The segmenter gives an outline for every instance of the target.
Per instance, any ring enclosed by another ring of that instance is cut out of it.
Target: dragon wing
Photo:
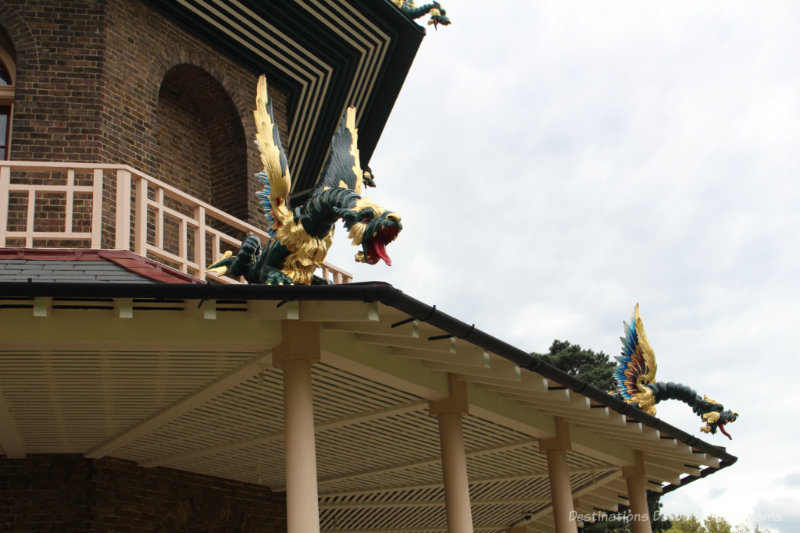
[[[357,145],[357,131],[355,127],[356,111],[354,107],[349,106],[332,139],[329,155],[322,172],[322,176],[316,188],[318,191],[338,187],[350,189],[360,195],[363,184],[363,174],[360,164],[359,152]]]
[[[621,355],[616,358],[618,363],[614,373],[619,392],[625,400],[638,400],[643,392],[641,385],[651,383],[655,383],[655,379],[657,367],[654,354],[644,330],[642,320],[639,314],[639,306],[637,302],[634,311],[634,315],[630,324],[624,322],[625,337],[621,337],[623,347]]]
[[[257,194],[265,211],[268,223],[270,236],[274,236],[277,229],[291,220],[292,215],[288,205],[288,196],[291,189],[291,178],[286,155],[282,148],[277,125],[274,117],[272,100],[268,95],[266,78],[263,74],[258,81],[256,99],[256,107],[254,114],[256,129],[256,143],[259,149],[263,167],[263,171],[257,174],[265,188]]]

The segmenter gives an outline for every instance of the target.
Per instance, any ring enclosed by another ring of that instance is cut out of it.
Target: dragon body
[[[357,261],[374,264],[382,260],[391,266],[391,260],[386,252],[386,245],[394,240],[402,228],[399,214],[387,210],[361,195],[362,185],[372,183],[371,175],[360,168],[354,107],[348,109],[332,139],[330,154],[323,169],[322,177],[303,206],[293,209],[289,205],[291,178],[286,156],[282,148],[265,79],[262,75],[258,82],[255,116],[257,134],[256,139],[264,170],[258,174],[265,188],[258,193],[267,218],[270,240],[263,248],[259,238],[251,234],[245,238],[238,253],[228,252],[206,270],[236,278],[241,276],[249,283],[274,284],[301,284],[326,283],[313,273],[323,262],[330,247],[336,222],[342,219],[353,244],[362,248],[355,257]]]
[[[645,333],[637,304],[630,324],[624,322],[625,336],[621,338],[623,346],[621,355],[617,357],[617,366],[614,374],[617,385],[616,396],[652,415],[656,415],[656,404],[664,400],[679,400],[689,405],[695,413],[703,420],[704,424],[700,429],[704,432],[714,434],[718,429],[730,439],[731,437],[725,429],[725,424],[735,421],[738,417],[737,413],[726,410],[722,404],[711,399],[706,396],[702,397],[693,389],[680,383],[666,382],[656,382],[655,376],[657,367],[653,350]]]
[[[399,8],[406,16],[412,19],[416,19],[424,16],[430,14],[428,25],[433,25],[435,30],[439,24],[445,26],[452,23],[446,14],[446,10],[436,1],[419,6],[413,1],[407,0],[392,0],[395,6]]]

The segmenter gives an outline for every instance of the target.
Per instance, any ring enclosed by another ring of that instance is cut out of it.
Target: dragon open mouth
[[[391,259],[386,252],[386,245],[395,240],[401,228],[400,224],[381,227],[372,237],[364,238],[364,249],[365,261],[369,264],[376,264],[379,260],[383,260],[388,266],[391,266]]]

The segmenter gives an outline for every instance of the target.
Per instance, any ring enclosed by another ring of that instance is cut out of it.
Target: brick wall
[[[180,533],[215,533],[220,532],[273,533],[286,531],[284,496],[265,487],[163,468],[145,469],[130,462],[114,459],[90,460],[78,456],[58,455],[38,455],[23,459],[0,459],[0,530],[11,532],[57,531],[67,533],[77,532]]]
[[[11,160],[57,160],[128,164],[253,224],[264,227],[255,192],[262,187],[254,177],[260,166],[258,154],[253,142],[254,128],[252,118],[257,74],[243,68],[136,0],[4,0],[0,5],[0,25],[7,31],[16,51],[17,70]],[[286,96],[270,89],[282,138],[288,139]],[[116,195],[113,182],[107,189],[103,215],[111,222],[114,215],[111,199]],[[109,246],[114,228],[104,230],[103,246]]]
[[[105,23],[104,2],[51,0],[47,1],[9,0],[0,4],[0,22],[8,33],[16,50],[17,73],[11,151],[11,159],[97,161],[100,150],[100,130],[103,84],[103,38],[102,29]]]

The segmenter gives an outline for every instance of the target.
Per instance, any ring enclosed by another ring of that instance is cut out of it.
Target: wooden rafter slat
[[[321,325],[327,329],[335,331],[343,331],[357,333],[388,336],[389,337],[406,337],[416,339],[420,339],[420,332],[419,321],[415,320],[394,326],[384,323],[357,322],[335,321],[325,322]]]
[[[259,355],[239,368],[227,374],[150,418],[135,425],[124,431],[103,444],[87,451],[85,455],[91,458],[100,458],[105,456],[161,426],[204,403],[204,402],[259,372],[264,364],[268,363],[271,359],[271,353]]]
[[[144,462],[143,466],[151,467],[175,463],[206,456],[232,452],[242,449],[260,445],[282,441],[284,437],[283,431],[258,435],[217,445],[181,453],[170,456],[160,457]],[[427,402],[414,401],[407,404],[369,412],[352,415],[320,424],[315,427],[315,431],[319,433],[336,428],[350,425],[363,423],[382,418],[418,411],[427,406]]]

